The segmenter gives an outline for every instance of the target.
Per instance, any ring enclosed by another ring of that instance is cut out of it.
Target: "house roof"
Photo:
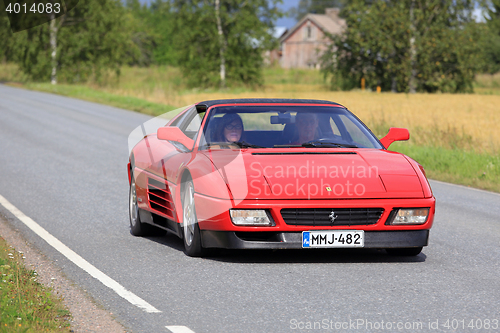
[[[284,35],[281,37],[280,42],[283,42],[296,32],[296,30],[300,27],[308,20],[312,21],[316,25],[325,32],[332,34],[340,34],[346,29],[346,24],[345,20],[340,18],[336,19],[324,14],[307,14],[293,27]]]

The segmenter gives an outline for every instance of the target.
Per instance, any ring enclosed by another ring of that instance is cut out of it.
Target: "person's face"
[[[240,122],[236,120],[234,120],[234,121],[228,124],[224,127],[224,135],[225,139],[229,142],[236,142],[240,140],[242,132],[242,126]]]
[[[299,139],[303,142],[310,141],[314,139],[315,134],[318,124],[318,120],[314,114],[301,114],[297,119],[296,124],[298,131],[299,135]]]

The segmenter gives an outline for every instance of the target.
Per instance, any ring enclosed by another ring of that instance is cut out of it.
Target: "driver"
[[[241,118],[238,114],[234,113],[226,113],[221,119],[218,127],[216,141],[221,142],[226,142],[231,143],[240,141],[244,129],[243,122]]]
[[[299,145],[317,139],[317,135],[318,121],[317,115],[314,113],[298,112],[295,117],[295,122],[298,133],[298,140],[291,144],[297,144]]]

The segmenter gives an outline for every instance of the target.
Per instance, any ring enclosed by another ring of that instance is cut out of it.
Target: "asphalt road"
[[[89,292],[96,301],[116,315],[118,320],[133,332],[169,332],[166,326],[183,325],[195,332],[279,332],[316,331],[425,332],[432,331],[457,332],[500,331],[500,195],[439,182],[431,182],[437,201],[436,217],[429,245],[415,258],[389,257],[383,251],[362,250],[223,252],[216,258],[189,258],[182,252],[182,242],[170,234],[165,237],[137,238],[129,234],[127,164],[128,158],[127,138],[130,132],[149,117],[137,113],[54,95],[23,90],[0,85],[0,194],[51,234],[102,272],[161,312],[149,313],[129,302],[84,271],[54,249],[0,205],[0,212],[32,243],[58,264],[69,278]]]

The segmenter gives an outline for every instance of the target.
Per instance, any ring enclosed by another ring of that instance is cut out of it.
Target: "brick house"
[[[323,52],[326,50],[329,40],[327,36],[325,36],[325,32],[332,34],[342,34],[346,27],[346,22],[338,16],[339,12],[339,8],[329,8],[325,10],[325,14],[308,14],[301,19],[296,25],[280,38],[281,50],[282,53],[280,61],[282,67],[287,68],[319,68],[320,64],[319,60]]]

